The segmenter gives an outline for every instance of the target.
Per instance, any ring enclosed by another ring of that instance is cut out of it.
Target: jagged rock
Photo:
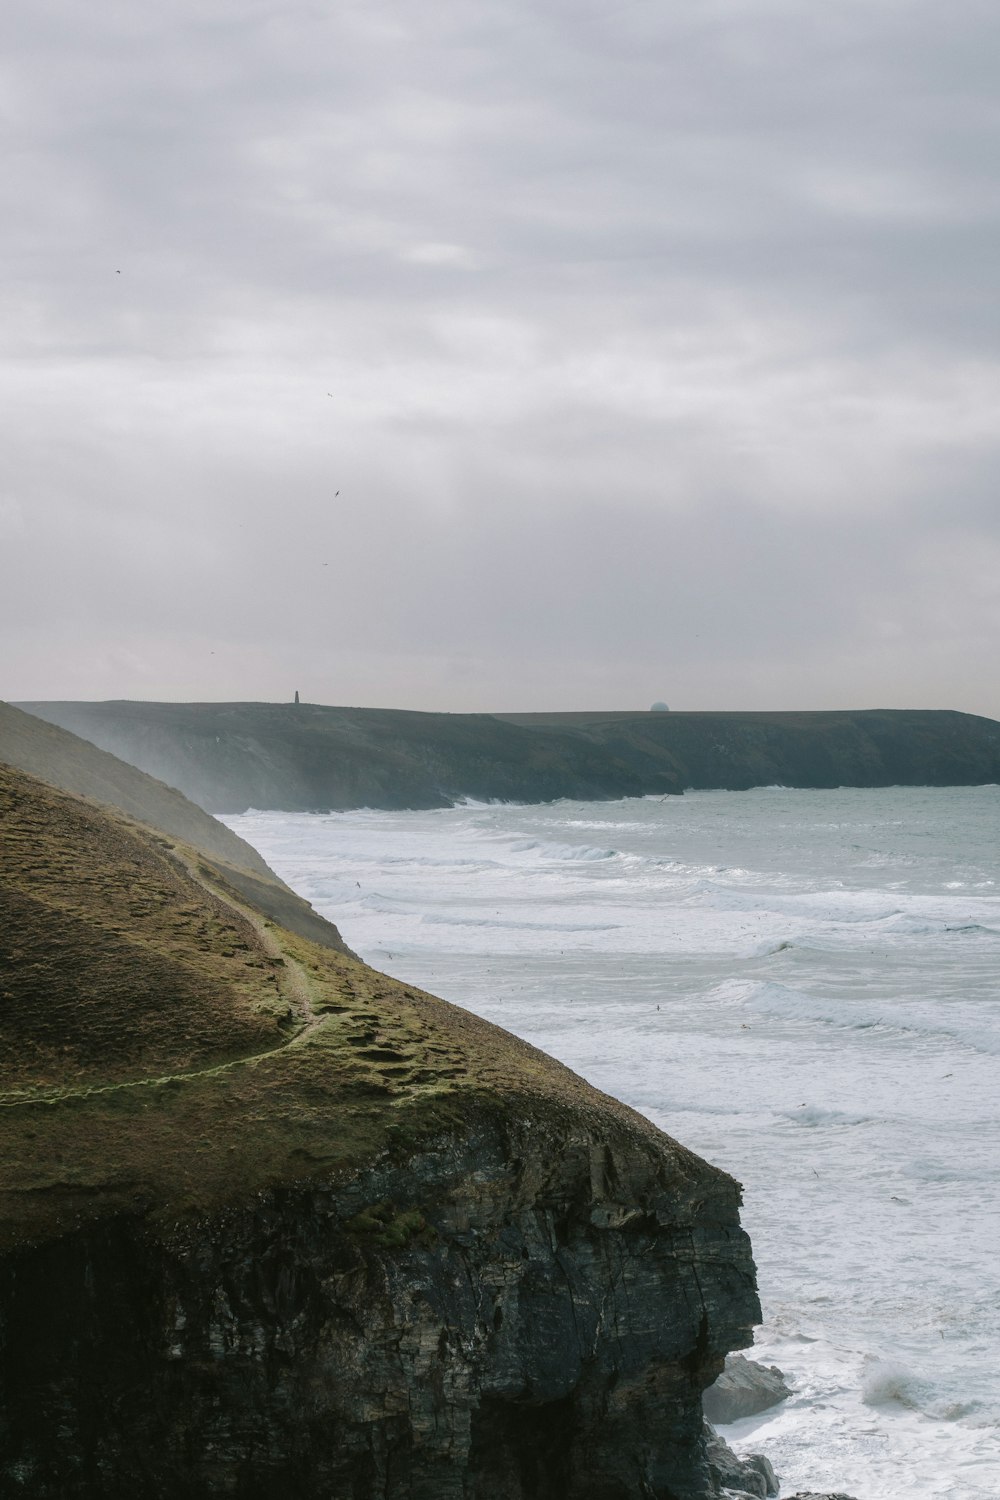
[[[795,1496],[789,1497],[789,1500],[854,1500],[854,1498],[842,1492],[797,1492]]]
[[[739,1496],[751,1496],[761,1500],[779,1494],[779,1482],[769,1461],[762,1454],[752,1454],[743,1459],[738,1457],[707,1420],[704,1425],[706,1451],[709,1467],[715,1482],[725,1490]]]
[[[745,1467],[758,1473],[765,1480],[767,1496],[777,1496],[780,1488],[779,1480],[769,1460],[762,1454],[749,1454],[743,1461]]]
[[[716,1271],[723,1240],[685,1227],[638,1159],[603,1160],[643,1215],[635,1225],[595,1227],[590,1168],[597,1145],[576,1131],[519,1130],[499,1121],[392,1168],[373,1171],[347,1189],[273,1192],[252,1208],[165,1244],[128,1221],[104,1225],[8,1260],[0,1277],[6,1365],[19,1379],[4,1395],[6,1495],[42,1500],[140,1495],[146,1500],[226,1496],[354,1497],[358,1500],[583,1500],[614,1494],[707,1500],[714,1492],[698,1440],[698,1384],[712,1352],[698,1353],[699,1326],[711,1345],[741,1335],[730,1319],[746,1315]]]
[[[725,1369],[714,1384],[705,1391],[703,1399],[704,1416],[713,1424],[727,1424],[766,1410],[787,1398],[791,1393],[783,1374],[776,1366],[766,1366],[739,1355],[729,1355]]]

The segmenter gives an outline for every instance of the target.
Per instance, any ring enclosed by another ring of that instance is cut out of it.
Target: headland
[[[171,785],[210,812],[239,812],[251,807],[292,811],[370,808],[429,808],[451,805],[462,798],[532,802],[678,794],[689,788],[743,790],[756,785],[803,787],[984,784],[1000,781],[1000,722],[948,710],[873,710],[788,713],[652,712],[462,715],[288,703],[27,702],[22,708],[85,739]]]

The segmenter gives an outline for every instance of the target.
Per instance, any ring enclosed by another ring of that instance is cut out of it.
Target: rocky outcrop
[[[462,797],[533,802],[562,798],[601,799],[715,788],[740,789],[776,783],[796,787],[983,784],[1000,780],[1000,723],[978,716],[942,711],[881,711],[793,713],[606,713],[503,715],[438,714],[286,704],[202,704],[45,702],[22,705],[175,786],[211,812],[239,812],[252,807],[292,810],[442,807]]]
[[[722,1201],[711,1206],[677,1198],[647,1153],[626,1154],[571,1126],[560,1132],[497,1119],[399,1164],[374,1169],[334,1191],[325,1186],[266,1194],[251,1206],[172,1237],[153,1237],[134,1221],[114,1221],[7,1260],[0,1275],[6,1369],[16,1377],[4,1396],[4,1494],[55,1497],[348,1496],[420,1500],[582,1500],[645,1496],[694,1500],[714,1493],[700,1440],[700,1392],[728,1344],[744,1341],[754,1310],[747,1253]]]
[[[547,1057],[484,1021],[265,922],[187,848],[0,766],[0,1019],[0,1112],[5,1140],[0,1169],[0,1494],[47,1500],[640,1500],[707,1500],[717,1492],[702,1433],[701,1398],[732,1348],[747,1347],[759,1313],[749,1243],[738,1222],[739,1185]]]
[[[765,1500],[779,1494],[779,1481],[768,1459],[763,1454],[751,1454],[741,1460],[709,1423],[705,1422],[706,1454],[711,1475],[724,1494],[740,1498],[751,1497],[755,1500]]]
[[[704,1394],[703,1407],[705,1418],[713,1424],[726,1424],[757,1414],[778,1404],[791,1394],[782,1372],[775,1366],[766,1366],[737,1354],[728,1356],[725,1368],[716,1381]]]

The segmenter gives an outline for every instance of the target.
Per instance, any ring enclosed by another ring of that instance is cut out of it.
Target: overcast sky
[[[0,697],[283,699],[435,709],[708,708],[953,707],[1000,717],[1000,86],[1000,6],[989,0],[488,0],[167,0],[160,8],[123,0],[5,0],[0,84],[3,239],[0,320]]]

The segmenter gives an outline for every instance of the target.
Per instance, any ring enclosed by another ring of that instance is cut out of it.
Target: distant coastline
[[[467,797],[513,801],[589,800],[778,784],[799,788],[973,785],[1000,782],[1000,722],[951,710],[881,710],[790,712],[605,712],[510,714],[447,714],[296,703],[21,702],[18,707],[74,733],[175,787],[211,813],[240,812],[250,807],[288,811],[445,807]]]

